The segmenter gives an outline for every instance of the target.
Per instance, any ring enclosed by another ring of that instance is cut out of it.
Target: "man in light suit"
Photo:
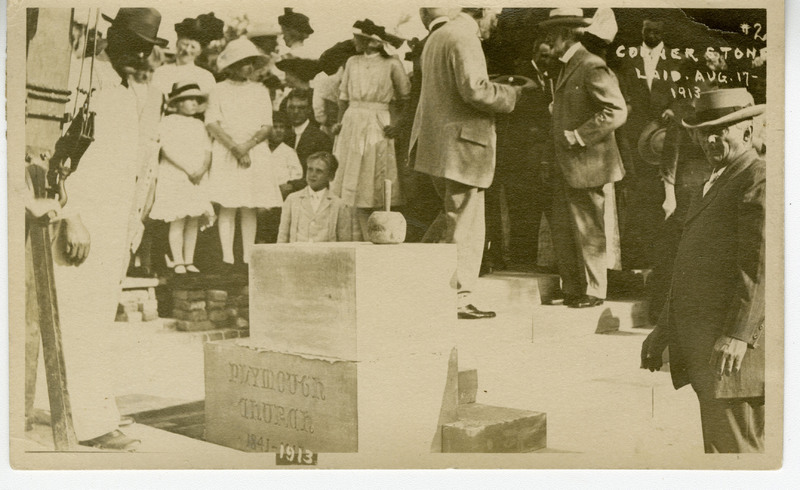
[[[445,24],[429,36],[422,54],[422,87],[409,145],[416,170],[432,177],[434,186],[444,202],[444,208],[428,232],[439,233],[439,242],[456,244],[458,256],[455,283],[459,295],[458,318],[463,319],[494,318],[495,312],[479,310],[470,303],[469,296],[478,278],[485,236],[484,191],[493,181],[495,165],[495,143],[494,112],[512,112],[522,88],[489,82],[481,41],[488,38],[497,23],[498,9],[465,8],[455,19]]]
[[[587,51],[579,41],[583,28],[591,24],[591,19],[584,18],[581,8],[559,8],[551,11],[549,19],[540,24],[547,32],[548,43],[564,65],[556,81],[553,106],[553,134],[558,167],[554,176],[552,234],[565,298],[564,305],[577,308],[590,307],[602,304],[606,296],[608,259],[606,253],[606,237],[604,221],[606,200],[614,183],[623,177],[624,169],[615,138],[615,130],[626,122],[627,112],[617,79],[603,60]]]
[[[673,384],[676,389],[691,383],[699,399],[704,445],[706,453],[764,452],[765,350],[764,346],[765,294],[764,276],[765,232],[765,161],[758,156],[753,145],[753,117],[764,113],[764,105],[754,106],[753,97],[743,87],[702,92],[696,103],[695,116],[684,120],[683,126],[690,129],[714,170],[706,184],[698,188],[688,209],[675,262],[671,289],[657,325],[643,343],[641,355],[642,367],[654,371],[661,368],[663,350],[668,346]]]

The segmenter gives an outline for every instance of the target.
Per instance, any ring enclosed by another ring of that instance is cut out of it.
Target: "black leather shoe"
[[[582,299],[582,296],[578,295],[574,295],[566,294],[564,295],[563,304],[564,306],[573,307]]]
[[[492,311],[482,311],[470,304],[470,305],[465,306],[458,309],[458,319],[483,319],[492,318],[496,317],[496,313]]]
[[[590,295],[586,295],[581,297],[573,303],[572,303],[567,306],[574,308],[585,308],[597,306],[604,304],[604,299],[598,298]]]
[[[127,451],[131,452],[135,451],[141,442],[140,440],[131,438],[118,430],[113,431],[93,439],[84,441],[79,441],[81,445],[87,446],[95,448],[108,450]]]

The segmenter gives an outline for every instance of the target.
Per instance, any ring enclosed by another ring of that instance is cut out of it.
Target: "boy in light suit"
[[[329,191],[329,183],[333,179],[338,168],[338,160],[329,152],[321,151],[308,156],[306,177],[307,187],[289,195],[283,204],[277,243],[309,242],[360,241],[360,233],[353,228],[352,211],[343,201]]]

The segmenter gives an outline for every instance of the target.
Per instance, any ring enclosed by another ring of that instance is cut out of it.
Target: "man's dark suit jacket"
[[[670,294],[659,321],[660,326],[668,328],[670,333],[670,368],[674,386],[678,388],[690,383],[696,391],[712,394],[718,398],[739,398],[764,396],[764,345],[765,293],[764,285],[765,221],[765,162],[752,150],[732,162],[704,196],[699,188],[688,210],[676,260]],[[708,364],[715,341],[723,334],[746,342],[749,346],[740,373],[719,379]]]
[[[311,121],[302,134],[299,142],[295,148],[295,141],[296,136],[293,130],[287,132],[285,143],[295,149],[299,160],[303,170],[303,178],[291,182],[294,192],[303,188],[306,186],[305,177],[308,157],[312,154],[321,151],[332,151],[332,142],[329,136],[321,130],[315,122]]]

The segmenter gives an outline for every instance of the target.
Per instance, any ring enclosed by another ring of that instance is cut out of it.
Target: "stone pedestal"
[[[297,446],[316,452],[357,452],[413,457],[441,450],[441,425],[456,421],[458,398],[456,339],[456,291],[449,286],[456,267],[455,245],[377,245],[362,243],[322,243],[254,246],[250,263],[250,338],[245,341],[225,341],[206,344],[206,437],[209,441],[248,451],[276,451],[281,444]]]

